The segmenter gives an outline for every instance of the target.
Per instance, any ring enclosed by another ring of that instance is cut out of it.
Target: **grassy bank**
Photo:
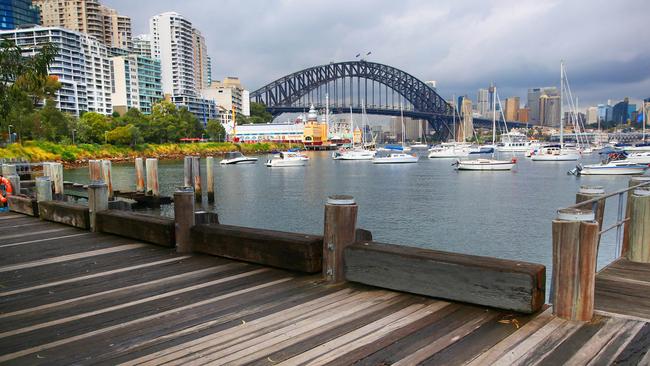
[[[79,164],[86,160],[91,159],[129,160],[135,157],[155,157],[161,159],[179,159],[186,155],[216,155],[231,151],[238,150],[245,154],[262,153],[289,148],[288,144],[262,143],[250,144],[218,143],[214,142],[181,144],[144,144],[133,147],[108,145],[90,144],[64,145],[41,141],[29,141],[22,144],[15,143],[0,149],[0,158],[23,158],[33,162],[52,161],[59,161],[69,165]]]

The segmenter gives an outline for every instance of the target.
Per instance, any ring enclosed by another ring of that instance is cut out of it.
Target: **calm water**
[[[359,227],[371,230],[376,241],[465,253],[544,263],[550,270],[551,254],[551,222],[557,209],[572,204],[579,185],[603,185],[608,192],[627,186],[628,177],[576,177],[565,173],[575,166],[575,162],[533,162],[520,155],[518,165],[513,172],[457,172],[450,165],[450,160],[424,158],[417,164],[393,165],[374,165],[366,161],[332,161],[329,152],[310,152],[311,160],[307,167],[281,168],[268,168],[262,165],[267,155],[261,155],[257,165],[229,166],[216,166],[216,209],[222,223],[236,225],[321,234],[323,229],[323,206],[328,194],[348,194],[354,196],[359,206]],[[183,181],[182,161],[159,162],[161,194],[170,195]],[[116,190],[134,190],[133,164],[114,164],[112,173]],[[614,232],[610,232],[601,242],[599,268],[611,261],[614,254]],[[66,170],[64,180],[86,183],[88,174],[87,168]],[[617,208],[616,200],[608,200],[606,223],[614,223]],[[171,214],[168,207],[162,214]],[[596,155],[587,161],[598,159]]]

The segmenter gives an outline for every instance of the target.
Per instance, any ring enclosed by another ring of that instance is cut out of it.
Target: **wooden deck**
[[[0,214],[0,364],[180,364],[335,365],[494,364],[573,364],[650,363],[650,325],[642,320],[600,316],[590,323],[567,322],[553,317],[548,310],[531,317],[490,309],[432,299],[357,285],[324,286],[318,276],[308,276],[203,255],[178,255],[174,251],[110,235],[92,233],[15,214]]]
[[[650,322],[650,264],[631,262],[625,259],[619,259],[602,270],[597,274],[596,281],[595,308],[602,314],[616,314],[619,316],[625,316],[633,319],[637,318],[645,321]]]

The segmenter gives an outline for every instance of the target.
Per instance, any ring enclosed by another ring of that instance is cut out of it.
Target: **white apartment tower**
[[[144,34],[133,37],[132,42],[132,53],[141,56],[145,57],[152,58],[151,37],[149,34]]]
[[[22,48],[25,54],[34,54],[42,44],[48,42],[52,43],[58,47],[59,53],[49,68],[49,74],[56,77],[62,85],[56,96],[57,106],[60,110],[77,116],[83,111],[92,111],[107,115],[112,114],[111,86],[112,82],[110,62],[106,46],[95,38],[83,33],[73,31],[59,27],[42,27],[38,27],[0,31],[0,39],[10,40]]]
[[[163,93],[173,96],[182,95],[188,95],[193,96],[198,94],[195,70],[195,33],[191,22],[176,12],[167,12],[151,17],[150,22],[151,46],[153,58],[160,60],[162,75],[162,87]]]

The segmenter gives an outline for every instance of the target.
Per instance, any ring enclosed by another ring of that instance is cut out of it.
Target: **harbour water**
[[[567,171],[575,167],[576,162],[533,162],[520,155],[515,169],[511,172],[458,172],[450,165],[454,160],[422,158],[418,164],[388,165],[375,165],[367,161],[333,161],[330,157],[331,152],[308,152],[311,159],[307,167],[268,168],[263,165],[266,155],[261,155],[257,165],[215,166],[216,205],[209,208],[218,212],[220,220],[224,224],[321,234],[323,229],[323,206],[328,194],[346,194],[353,195],[359,205],[359,227],[371,230],[376,241],[463,253],[535,262],[551,267],[551,223],[557,209],[573,204],[579,185],[601,185],[609,192],[627,186],[628,176],[577,176],[567,175]],[[183,161],[160,161],[159,168],[161,194],[170,196],[183,180]],[[112,174],[115,190],[134,190],[133,164],[114,164]],[[602,238],[598,263],[599,269],[610,262],[615,254],[615,231],[611,231]],[[65,170],[64,180],[85,183],[88,179],[88,168]],[[608,200],[605,223],[616,222],[617,200]],[[585,162],[598,161],[595,154]],[[162,213],[168,215],[173,211],[167,207]],[[512,158],[508,153],[502,158]]]

